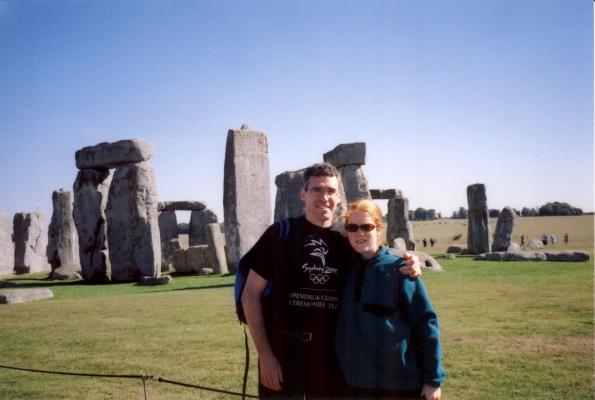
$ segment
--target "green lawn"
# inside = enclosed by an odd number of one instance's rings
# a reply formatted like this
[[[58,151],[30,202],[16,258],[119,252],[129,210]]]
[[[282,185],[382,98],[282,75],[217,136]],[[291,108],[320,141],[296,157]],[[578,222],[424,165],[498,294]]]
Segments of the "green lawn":
[[[170,285],[159,287],[141,287],[130,284],[106,285],[89,285],[78,283],[54,283],[29,277],[13,278],[23,287],[48,286],[54,291],[55,299],[19,305],[0,306],[0,364],[32,368],[112,374],[149,374],[184,382],[236,391],[240,390],[244,357],[242,328],[236,320],[233,303],[233,276],[176,277]],[[592,399],[594,395],[593,376],[593,263],[513,262],[477,262],[468,257],[460,257],[455,260],[440,260],[446,272],[438,273],[425,270],[423,277],[440,318],[447,380],[443,391],[445,399]],[[143,399],[143,388],[141,380],[96,379],[37,374],[0,369],[0,399]],[[228,396],[154,382],[148,382],[148,399],[232,398]],[[249,392],[255,393],[256,370],[253,356]]]

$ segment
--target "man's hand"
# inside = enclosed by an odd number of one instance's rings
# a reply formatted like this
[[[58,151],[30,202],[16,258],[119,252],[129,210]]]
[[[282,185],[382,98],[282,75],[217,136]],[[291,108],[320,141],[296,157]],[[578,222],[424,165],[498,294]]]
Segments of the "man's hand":
[[[421,396],[427,400],[440,400],[441,398],[441,388],[439,387],[433,387],[426,384],[424,384],[422,388],[421,395]]]
[[[399,269],[401,273],[408,275],[412,278],[416,278],[421,276],[421,266],[420,261],[418,256],[410,254],[409,252],[405,252],[403,256],[406,265]]]
[[[277,391],[281,391],[281,382],[283,382],[283,378],[282,371],[281,367],[276,357],[271,353],[270,355],[263,357],[262,356],[259,358],[260,368],[260,376],[262,384],[269,389]]]

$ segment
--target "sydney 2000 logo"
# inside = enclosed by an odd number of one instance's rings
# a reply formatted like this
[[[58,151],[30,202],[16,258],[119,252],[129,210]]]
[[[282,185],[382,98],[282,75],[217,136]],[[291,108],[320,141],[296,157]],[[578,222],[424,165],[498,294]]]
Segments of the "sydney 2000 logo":
[[[310,239],[304,246],[307,251],[307,260],[302,266],[302,270],[307,274],[312,282],[317,285],[323,285],[328,282],[332,274],[337,274],[337,268],[326,265],[326,256],[328,253],[328,245],[321,239]]]

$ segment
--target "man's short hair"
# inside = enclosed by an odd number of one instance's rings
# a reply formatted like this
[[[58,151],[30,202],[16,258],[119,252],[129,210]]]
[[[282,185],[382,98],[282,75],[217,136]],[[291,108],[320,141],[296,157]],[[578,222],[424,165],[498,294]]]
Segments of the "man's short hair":
[[[303,174],[304,190],[307,191],[310,178],[314,176],[315,177],[336,177],[340,184],[341,180],[340,173],[332,164],[326,162],[324,163],[317,163],[310,166],[305,169]]]

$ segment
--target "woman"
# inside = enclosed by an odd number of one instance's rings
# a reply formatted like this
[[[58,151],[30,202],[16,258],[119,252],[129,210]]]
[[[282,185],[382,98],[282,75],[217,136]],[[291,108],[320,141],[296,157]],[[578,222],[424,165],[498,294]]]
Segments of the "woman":
[[[439,400],[441,396],[440,386],[444,380],[444,372],[441,363],[441,353],[437,316],[428,298],[424,285],[420,279],[412,279],[399,273],[398,268],[403,264],[403,259],[392,254],[386,246],[380,246],[379,237],[383,227],[381,211],[375,203],[369,200],[362,200],[349,205],[344,218],[344,224],[350,244],[360,257],[347,283],[339,309],[339,316],[335,346],[345,380],[352,387],[351,396],[358,398],[419,399],[420,395],[432,400]]]

